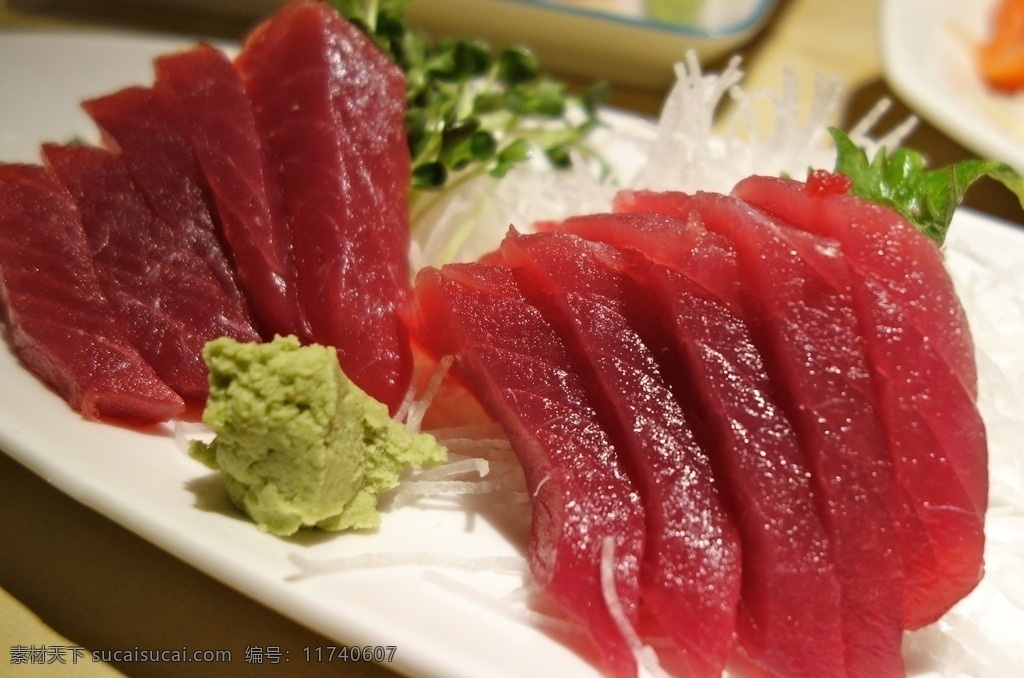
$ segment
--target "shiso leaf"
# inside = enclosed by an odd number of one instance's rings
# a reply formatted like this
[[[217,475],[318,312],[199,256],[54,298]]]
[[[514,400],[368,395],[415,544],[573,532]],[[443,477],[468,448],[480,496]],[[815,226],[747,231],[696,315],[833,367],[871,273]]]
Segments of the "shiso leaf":
[[[919,230],[939,244],[943,244],[954,213],[969,187],[977,180],[987,177],[998,181],[1015,194],[1024,206],[1024,177],[1006,163],[991,160],[971,159],[938,169],[927,169],[924,158],[920,153],[912,149],[900,147],[889,153],[883,147],[870,160],[865,150],[855,144],[845,132],[833,127],[829,129],[837,150],[835,171],[847,175],[853,182],[852,194],[895,209]]]

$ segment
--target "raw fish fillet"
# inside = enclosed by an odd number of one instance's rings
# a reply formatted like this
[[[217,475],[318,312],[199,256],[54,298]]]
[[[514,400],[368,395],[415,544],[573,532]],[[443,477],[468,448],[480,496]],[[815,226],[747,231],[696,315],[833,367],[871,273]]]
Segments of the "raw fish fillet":
[[[623,260],[613,248],[568,234],[552,233],[522,236],[512,230],[499,248],[504,262],[511,267],[528,300],[553,324],[570,351],[572,360],[596,401],[599,414],[640,494],[646,520],[646,548],[640,572],[641,603],[685,655],[681,659],[691,677],[721,675],[733,643],[740,588],[740,544],[737,530],[721,499],[708,457],[694,433],[694,425],[669,390],[652,351],[624,314],[639,301],[629,294],[621,270]]]
[[[131,87],[102,97],[83,102],[82,106],[103,133],[105,144],[111,151],[119,151],[131,176],[153,211],[181,241],[187,244],[209,269],[226,294],[242,307],[248,305],[239,289],[231,261],[223,246],[196,159],[187,140],[176,128],[169,106],[149,87]]]
[[[408,195],[411,163],[405,135],[405,81],[401,70],[360,31],[343,19],[324,2],[293,1],[252,32],[236,62],[254,106],[261,134],[280,177],[298,275],[298,298],[314,341],[337,347],[342,368],[360,387],[395,411],[405,395],[411,379],[412,359],[407,333],[398,311],[410,298]]]
[[[201,354],[205,342],[225,335],[244,342],[260,340],[246,312],[227,296],[202,259],[152,212],[128,173],[120,155],[97,147],[45,144],[42,153],[76,203],[101,286],[135,346],[165,382],[186,400],[201,403],[209,390],[207,370]]]
[[[696,218],[687,221],[652,213],[624,213],[577,217],[544,226],[614,245],[622,252],[617,261],[606,259],[632,285],[628,314],[646,338],[676,396],[703,428],[709,458],[741,535],[743,577],[736,638],[746,658],[775,676],[841,676],[843,665],[841,590],[826,530],[817,512],[807,464],[788,418],[784,415],[748,326],[740,315],[736,253],[723,236],[706,231]]]
[[[734,246],[747,306],[745,314],[762,353],[769,376],[777,384],[781,405],[794,425],[811,470],[821,515],[829,533],[842,586],[848,676],[892,676],[905,674],[902,655],[902,560],[894,520],[898,494],[866,357],[863,331],[853,310],[851,275],[837,242],[781,225],[739,199],[713,194],[623,192],[615,200],[619,211],[654,211],[686,219],[695,211],[708,230],[726,236]]]
[[[617,676],[636,676],[636,662],[611,613],[601,585],[601,551],[606,538],[614,540],[614,584],[624,613],[635,627],[639,613],[638,574],[644,551],[644,518],[641,503],[593,406],[582,378],[572,370],[565,346],[537,309],[527,304],[507,268],[477,264],[462,264],[422,270],[417,277],[415,310],[410,319],[415,338],[434,356],[454,355],[453,370],[502,425],[524,470],[534,512],[527,557],[535,577],[566,612],[586,626],[606,670]]]
[[[208,45],[200,45],[188,51],[159,57],[154,61],[157,78],[154,89],[159,99],[165,102],[176,126],[190,144],[214,203],[221,230],[231,253],[239,286],[252,307],[265,336],[294,335],[303,340],[309,336],[299,310],[296,288],[296,273],[291,250],[290,237],[281,202],[280,182],[260,139],[251,102],[245,92],[240,74],[224,53]]]
[[[937,246],[893,211],[850,195],[823,190],[827,182],[808,182],[754,176],[738,184],[734,194],[804,230],[837,239],[853,273],[856,308],[863,327],[896,476],[903,493],[898,519],[905,558],[905,626],[912,629],[932,623],[975,587],[983,572],[984,518],[987,501],[987,449],[984,425],[976,406],[976,372],[970,329]]]
[[[4,311],[14,349],[20,359],[87,419],[122,419],[140,423],[162,422],[183,413],[185,405],[181,398],[164,383],[133,347],[115,319],[114,312],[100,288],[79,217],[71,196],[48,168],[34,165],[0,165],[0,310]]]

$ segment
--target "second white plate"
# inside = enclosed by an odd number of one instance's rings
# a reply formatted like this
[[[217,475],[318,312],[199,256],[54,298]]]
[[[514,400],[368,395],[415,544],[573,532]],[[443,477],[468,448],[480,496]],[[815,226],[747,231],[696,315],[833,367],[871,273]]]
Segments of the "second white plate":
[[[987,87],[980,76],[973,51],[988,35],[990,17],[998,0],[883,0],[881,17],[881,40],[885,73],[890,85],[909,105],[946,134],[982,157],[1005,161],[1024,172],[1024,95],[1009,95],[996,92]]]

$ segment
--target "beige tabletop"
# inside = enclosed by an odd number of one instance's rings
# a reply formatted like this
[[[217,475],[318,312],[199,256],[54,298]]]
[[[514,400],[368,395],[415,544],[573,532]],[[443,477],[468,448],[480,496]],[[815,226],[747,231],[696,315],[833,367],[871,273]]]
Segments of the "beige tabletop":
[[[331,642],[222,585],[60,493],[8,457],[0,453],[0,674],[15,676],[183,675],[181,664],[109,664],[81,661],[71,666],[76,648],[103,649],[145,648],[231,650],[234,661],[203,665],[197,676],[322,674],[322,667],[293,661],[287,666],[243,662],[246,646],[291,649],[293,655],[304,647],[327,645]],[[842,121],[855,120],[884,95],[897,101],[892,119],[901,120],[908,112],[883,82],[878,45],[878,6],[869,0],[784,0],[763,33],[742,50],[749,84],[777,86],[785,66],[809,82],[816,72],[838,73],[849,87]],[[48,27],[96,25],[150,29],[237,39],[251,23],[251,19],[198,17],[152,10],[156,3],[106,2],[98,13],[67,9],[81,3],[0,0],[0,31],[15,26]],[[1019,204],[1004,190],[994,184],[974,188],[967,199],[971,206],[1019,223],[1024,221]],[[970,153],[928,125],[922,123],[908,143],[926,152],[936,164],[968,157]],[[636,90],[618,84],[612,91],[611,105],[647,114],[656,114],[665,92]],[[386,670],[371,666],[347,667],[330,675],[390,675]]]

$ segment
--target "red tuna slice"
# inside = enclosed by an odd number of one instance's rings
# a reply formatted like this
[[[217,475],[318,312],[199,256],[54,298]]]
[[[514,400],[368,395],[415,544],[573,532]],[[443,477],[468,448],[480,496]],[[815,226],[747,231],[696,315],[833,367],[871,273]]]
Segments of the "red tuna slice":
[[[558,232],[523,237],[512,231],[501,244],[502,259],[511,267],[527,297],[556,328],[569,349],[576,369],[589,385],[598,410],[642,498],[646,523],[645,559],[640,570],[641,602],[685,654],[682,661],[692,676],[721,675],[734,639],[741,576],[739,536],[722,500],[707,455],[695,437],[690,419],[670,392],[651,350],[625,317],[626,307],[636,303],[617,271],[623,264],[613,247]]]
[[[677,398],[684,403],[693,420],[703,425],[711,462],[738,528],[742,545],[742,587],[736,638],[746,657],[773,676],[843,675],[841,590],[827,532],[817,513],[809,470],[790,421],[782,411],[757,346],[738,310],[736,253],[723,236],[706,231],[697,219],[685,222],[670,216],[648,213],[623,213],[572,218],[550,227],[613,245],[623,252],[618,259],[605,259],[631,286],[627,313],[646,338]]]
[[[124,334],[106,297],[102,293],[79,217],[71,197],[49,169],[34,165],[0,165],[0,307],[5,310],[14,349],[20,359],[87,419],[120,419],[142,423],[154,423],[168,420],[184,412],[184,401],[152,371]]]
[[[636,676],[636,663],[603,595],[601,572],[602,549],[606,539],[614,540],[614,586],[628,620],[635,625],[639,615],[638,573],[644,550],[644,515],[639,499],[598,417],[582,380],[571,368],[566,348],[538,310],[526,303],[507,268],[475,264],[459,264],[422,270],[416,280],[416,302],[411,318],[414,338],[435,356],[453,355],[453,370],[505,429],[523,469],[534,507],[528,555],[532,573],[556,602],[586,627],[606,670],[617,676]]]
[[[734,189],[738,196],[804,230],[837,239],[854,274],[856,309],[866,332],[867,346],[897,479],[905,495],[900,507],[900,534],[904,545],[906,586],[905,613],[907,629],[930,624],[975,587],[983,572],[984,520],[988,492],[986,434],[976,403],[976,376],[970,330],[938,247],[895,212],[852,196],[815,191],[813,186],[790,180],[755,177],[742,182]]]
[[[189,142],[216,207],[216,215],[232,257],[239,286],[250,304],[265,334],[293,335],[306,340],[308,333],[299,311],[296,289],[296,277],[288,229],[281,203],[280,183],[259,138],[252,104],[244,90],[241,76],[227,57],[219,50],[207,45],[201,45],[186,52],[163,56],[154,60],[157,77],[154,89],[158,97],[165,101],[178,129]]]
[[[103,132],[107,147],[122,154],[127,169],[154,213],[203,260],[226,294],[242,306],[247,303],[238,287],[232,264],[220,240],[202,177],[195,157],[187,141],[175,126],[170,108],[150,88],[132,87],[103,97],[83,102],[82,106]]]
[[[744,314],[764,358],[768,375],[776,385],[782,408],[793,424],[812,474],[820,514],[828,530],[842,587],[848,675],[891,676],[904,674],[901,646],[903,620],[901,600],[903,588],[902,561],[894,520],[898,493],[864,350],[863,331],[854,312],[849,269],[836,242],[783,226],[740,200],[715,194],[649,193],[622,193],[615,199],[617,210],[652,211],[687,217],[695,211],[708,230],[726,236],[734,247],[747,305]]]
[[[243,342],[260,340],[244,309],[227,296],[202,259],[155,216],[134,184],[120,156],[99,147],[44,145],[44,156],[75,200],[102,288],[125,327],[134,345],[165,381],[187,401],[202,402],[209,390],[207,371],[201,352],[206,342],[225,335]]]
[[[404,397],[412,376],[412,358],[407,332],[398,314],[411,295],[408,265],[410,160],[404,128],[405,82],[403,74],[362,32],[342,19],[325,2],[292,2],[251,34],[236,62],[254,106],[261,131],[280,176],[298,275],[299,301],[315,341],[336,346],[343,369],[359,386],[394,410]]]

